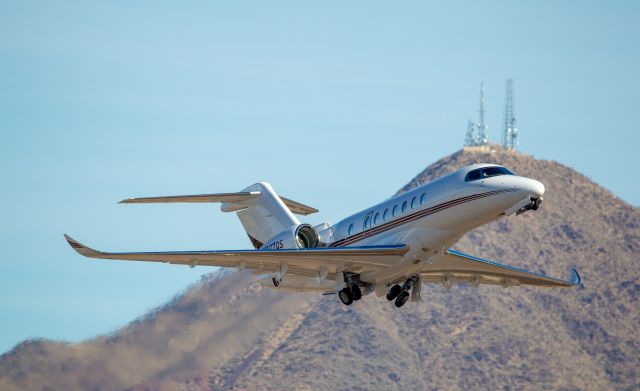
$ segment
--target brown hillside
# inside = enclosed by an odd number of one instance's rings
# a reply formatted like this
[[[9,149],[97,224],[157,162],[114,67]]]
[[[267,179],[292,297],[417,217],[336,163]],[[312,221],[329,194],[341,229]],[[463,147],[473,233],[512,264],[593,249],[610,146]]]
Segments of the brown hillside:
[[[139,390],[219,390],[223,389],[260,390],[305,389],[313,390],[444,389],[635,389],[640,387],[640,256],[640,211],[564,165],[498,149],[494,151],[460,151],[431,165],[410,182],[402,191],[473,162],[496,162],[518,173],[541,180],[546,185],[545,202],[539,211],[505,219],[470,232],[455,247],[461,251],[559,277],[568,277],[568,267],[577,266],[585,283],[575,290],[454,286],[450,291],[439,285],[424,286],[422,303],[410,303],[398,310],[385,300],[369,296],[347,308],[332,296],[281,293],[260,288],[247,273],[216,274],[205,279],[163,307],[112,334],[77,344],[43,341],[27,341],[0,357],[0,390],[134,389]]]

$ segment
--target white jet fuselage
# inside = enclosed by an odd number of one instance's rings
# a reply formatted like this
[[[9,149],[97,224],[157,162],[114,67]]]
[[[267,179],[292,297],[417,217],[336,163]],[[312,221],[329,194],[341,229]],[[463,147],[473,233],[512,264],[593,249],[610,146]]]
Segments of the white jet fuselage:
[[[516,212],[527,205],[533,200],[541,200],[545,190],[543,184],[534,179],[513,175],[499,175],[465,182],[465,176],[472,170],[493,167],[493,165],[479,164],[470,166],[396,196],[344,219],[333,226],[331,247],[385,245],[400,243],[408,244],[412,248],[393,269],[363,273],[360,279],[370,282],[379,282],[391,280],[398,276],[407,275],[420,270],[425,263],[440,256],[449,248],[465,233],[472,229],[488,223],[512,211]]]

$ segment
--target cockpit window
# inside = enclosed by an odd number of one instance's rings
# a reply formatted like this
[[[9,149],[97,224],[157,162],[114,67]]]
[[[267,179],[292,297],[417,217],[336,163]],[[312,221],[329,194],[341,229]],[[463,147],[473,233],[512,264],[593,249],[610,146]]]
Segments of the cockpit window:
[[[477,180],[481,178],[481,169],[477,169],[477,170],[470,171],[466,176],[465,178],[465,182],[473,181]]]
[[[503,167],[495,166],[493,167],[487,167],[483,169],[482,170],[482,174],[483,178],[486,178],[494,176],[505,175],[513,175],[513,173]]]
[[[503,167],[497,166],[493,166],[491,167],[487,167],[478,169],[471,171],[467,174],[465,178],[465,182],[473,181],[486,178],[503,175],[513,175],[513,173]]]

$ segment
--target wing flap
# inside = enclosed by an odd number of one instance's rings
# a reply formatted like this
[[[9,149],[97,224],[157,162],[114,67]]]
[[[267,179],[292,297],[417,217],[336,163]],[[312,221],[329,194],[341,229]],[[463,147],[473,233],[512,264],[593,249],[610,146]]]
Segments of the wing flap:
[[[425,282],[443,282],[448,283],[453,280],[475,284],[483,284],[509,286],[518,285],[523,285],[547,287],[571,287],[580,284],[581,280],[577,271],[572,269],[570,280],[564,280],[494,262],[458,252],[453,250],[448,250],[445,255],[437,260],[423,271],[421,273],[421,279]]]
[[[72,248],[82,255],[91,258],[159,262],[178,264],[214,266],[225,267],[239,267],[261,271],[272,271],[280,269],[281,265],[286,264],[288,273],[309,276],[316,276],[321,267],[326,267],[329,273],[336,273],[337,269],[348,271],[354,270],[363,271],[376,271],[390,266],[397,262],[409,249],[407,245],[373,246],[330,248],[267,250],[180,251],[174,252],[133,252],[115,253],[98,251],[81,244],[67,235],[64,237]]]

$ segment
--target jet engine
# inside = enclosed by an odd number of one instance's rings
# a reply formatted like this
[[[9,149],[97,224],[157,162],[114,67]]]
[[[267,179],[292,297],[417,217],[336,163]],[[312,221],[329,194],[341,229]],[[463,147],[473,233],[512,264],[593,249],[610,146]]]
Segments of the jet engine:
[[[300,225],[292,227],[275,236],[260,248],[260,250],[296,249],[309,248],[313,248],[318,247],[320,240],[318,232],[314,227],[308,224],[300,224]]]

